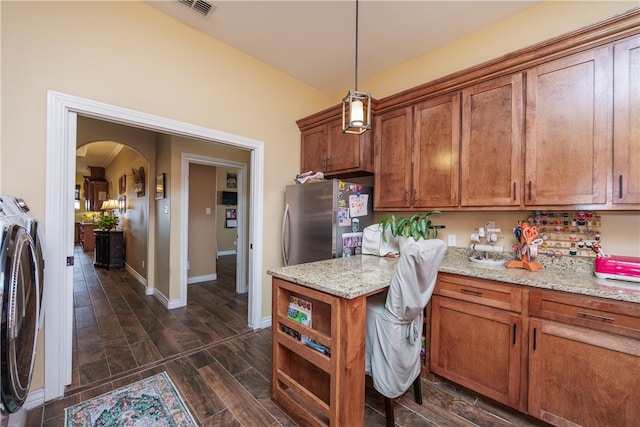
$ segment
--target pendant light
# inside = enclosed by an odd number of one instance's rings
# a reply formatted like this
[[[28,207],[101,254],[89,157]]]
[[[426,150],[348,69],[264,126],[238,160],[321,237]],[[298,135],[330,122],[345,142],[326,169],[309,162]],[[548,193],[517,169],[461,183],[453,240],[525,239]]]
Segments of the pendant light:
[[[342,129],[343,133],[356,134],[361,134],[371,128],[370,120],[371,116],[371,93],[358,91],[358,0],[356,0],[356,20],[355,43],[355,90],[349,90],[342,102],[342,110],[343,124]]]

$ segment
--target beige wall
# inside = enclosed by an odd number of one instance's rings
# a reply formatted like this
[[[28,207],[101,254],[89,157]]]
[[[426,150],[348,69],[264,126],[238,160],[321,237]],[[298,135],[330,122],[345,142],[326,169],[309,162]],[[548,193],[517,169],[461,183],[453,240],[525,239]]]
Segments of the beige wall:
[[[170,204],[173,193],[170,184],[172,176],[171,167],[171,136],[161,135],[157,137],[156,154],[156,175],[165,174],[165,197],[160,199],[154,199],[153,208],[156,218],[155,226],[156,246],[156,250],[154,268],[156,278],[154,283],[149,283],[149,286],[154,288],[168,299],[170,299],[171,247],[172,242],[170,234],[171,218],[172,213]],[[155,175],[154,174],[152,189],[152,194],[156,192]]]
[[[216,275],[216,241],[217,237],[216,228],[216,167],[192,163],[189,167],[189,190],[188,257],[190,268],[187,273],[188,278]]]
[[[145,179],[146,188],[144,196],[138,197],[134,189],[132,169],[144,168],[146,179],[149,172],[149,163],[135,151],[125,146],[106,168],[106,177],[109,183],[110,198],[118,200],[120,196],[124,196],[126,205],[124,211],[120,209],[114,212],[120,219],[118,229],[123,231],[125,250],[125,261],[128,267],[133,270],[143,279],[147,279],[147,266],[149,211],[149,180]],[[119,178],[126,174],[126,192],[119,195]]]
[[[465,212],[445,211],[438,215],[432,215],[433,224],[444,225],[445,229],[439,231],[439,238],[447,243],[449,235],[456,235],[456,247],[467,247],[473,243],[470,238],[471,233],[484,225],[485,221],[495,221],[496,227],[501,229],[497,245],[504,246],[505,251],[509,251],[512,245],[517,243],[513,233],[513,229],[519,221],[525,220],[533,215],[534,211],[506,211]],[[603,248],[606,253],[610,254],[632,256],[640,256],[640,215],[636,212],[604,212],[594,211],[602,217],[601,235]],[[377,221],[391,213],[385,212],[376,212],[374,217]],[[553,212],[565,212],[561,208]],[[395,216],[404,216],[397,212]]]
[[[170,215],[158,213],[158,215],[170,216],[170,222],[161,226],[164,227],[172,226],[170,230],[161,229],[166,233],[165,244],[169,245],[170,256],[166,265],[160,268],[165,276],[164,281],[168,276],[167,289],[169,293],[165,293],[164,286],[162,293],[170,300],[179,298],[180,291],[179,284],[179,250],[181,217],[180,206],[180,192],[184,185],[181,180],[181,159],[183,153],[207,157],[211,159],[224,160],[247,164],[247,174],[249,174],[251,153],[245,150],[235,148],[225,145],[199,141],[177,136],[167,137],[170,158],[166,159],[167,163],[166,169],[171,171],[167,176],[169,191],[166,199],[159,204],[158,209],[166,205],[169,206]],[[263,289],[270,289],[270,277],[266,276],[262,284]],[[263,315],[270,303],[270,299],[263,302]],[[265,257],[265,270],[275,264],[266,264],[266,254]],[[248,249],[244,256],[248,260]],[[251,177],[247,176],[246,181],[248,182]],[[164,172],[159,168],[157,172]]]

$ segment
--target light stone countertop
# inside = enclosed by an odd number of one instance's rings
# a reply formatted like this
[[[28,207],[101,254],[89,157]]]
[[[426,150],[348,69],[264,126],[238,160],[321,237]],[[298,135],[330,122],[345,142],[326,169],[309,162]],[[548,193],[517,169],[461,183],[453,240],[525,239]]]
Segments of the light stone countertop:
[[[390,258],[367,255],[360,255],[344,258],[338,258],[272,269],[266,272],[272,276],[317,290],[345,298],[351,299],[378,291],[388,286],[392,276],[398,258]]]
[[[481,264],[473,263],[469,260],[470,250],[463,248],[450,247],[438,271],[443,272],[539,288],[556,290],[623,301],[640,303],[640,283],[596,278],[593,273],[593,260],[566,256],[562,258],[553,258],[543,255],[537,259],[545,268],[534,273],[520,268],[506,268],[502,266],[485,266]],[[370,255],[359,255],[354,257],[333,259],[272,269],[266,272],[272,276],[334,295],[350,299],[375,292],[387,286],[390,280],[397,262],[397,258],[383,258]]]

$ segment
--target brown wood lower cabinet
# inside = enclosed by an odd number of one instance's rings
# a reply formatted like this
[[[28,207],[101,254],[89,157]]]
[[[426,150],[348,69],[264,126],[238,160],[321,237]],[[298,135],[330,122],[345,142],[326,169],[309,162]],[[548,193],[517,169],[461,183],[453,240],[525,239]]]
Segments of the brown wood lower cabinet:
[[[529,378],[528,413],[554,425],[576,425],[594,427],[638,425],[640,418],[640,395],[637,384],[640,377],[640,305],[545,291],[532,290],[530,294],[530,307],[529,314],[532,318],[529,325]]]
[[[97,225],[92,223],[81,223],[79,227],[79,241],[82,247],[84,252],[90,252],[94,251],[95,247],[95,240],[94,231],[97,227]]]
[[[432,339],[434,344],[431,349],[432,371],[455,382],[472,389],[496,401],[518,408],[520,379],[519,373],[521,356],[520,347],[521,337],[521,320],[519,315],[466,302],[435,296],[432,301],[433,316],[432,325]]]
[[[427,370],[487,397],[556,426],[634,426],[640,419],[640,396],[637,385],[640,374],[640,304],[514,285],[450,274],[440,273],[431,303],[430,344],[430,364]]]
[[[637,340],[544,320],[531,320],[529,332],[532,337],[529,364],[529,397],[528,412],[533,416],[557,426],[574,425],[599,427],[632,426],[640,422],[640,394],[637,389],[640,376],[640,344]]]
[[[441,274],[431,304],[432,310],[430,360],[432,372],[478,392],[496,401],[522,410],[520,403],[520,380],[522,337],[522,321],[520,313],[495,308],[496,305],[504,305],[507,298],[517,300],[515,307],[519,310],[519,296],[509,295],[510,287],[503,286],[499,289],[489,281],[470,279],[451,275]],[[514,293],[519,293],[519,289],[513,289]]]

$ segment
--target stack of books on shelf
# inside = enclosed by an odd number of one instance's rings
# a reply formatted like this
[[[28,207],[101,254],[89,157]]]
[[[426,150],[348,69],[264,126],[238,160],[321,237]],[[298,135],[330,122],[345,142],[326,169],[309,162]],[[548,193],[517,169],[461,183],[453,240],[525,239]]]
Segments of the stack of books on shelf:
[[[290,302],[288,307],[287,316],[290,319],[305,326],[310,327],[312,326],[312,305],[310,302],[295,296],[290,296]],[[301,334],[297,331],[282,324],[282,330],[295,339],[300,341],[304,344],[330,357],[330,349],[305,335]]]

